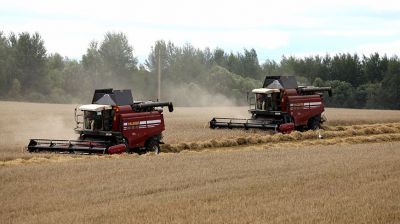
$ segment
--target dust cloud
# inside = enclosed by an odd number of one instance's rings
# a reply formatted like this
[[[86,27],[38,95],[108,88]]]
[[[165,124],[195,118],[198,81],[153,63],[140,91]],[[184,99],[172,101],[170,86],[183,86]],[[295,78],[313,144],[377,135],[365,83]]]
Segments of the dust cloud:
[[[224,95],[216,93],[212,93],[203,88],[198,85],[193,83],[187,84],[180,84],[182,85],[169,84],[165,87],[161,97],[161,101],[166,100],[172,101],[175,105],[179,106],[194,107],[198,107],[213,106],[211,107],[220,106],[237,106],[238,104],[235,99],[229,98]]]
[[[2,108],[0,111],[0,152],[3,154],[9,152],[15,152],[16,149],[23,151],[24,146],[26,146],[31,138],[58,139],[76,139],[77,137],[72,128],[75,127],[74,116],[74,111],[75,105],[49,104],[18,103],[14,102],[1,102]]]
[[[213,107],[218,106],[240,106],[247,105],[246,100],[246,92],[236,92],[236,96],[228,96],[221,92],[230,92],[225,89],[214,91],[208,90],[206,86],[192,82],[188,83],[184,82],[176,83],[166,80],[162,80],[161,92],[161,96],[158,100],[158,91],[156,77],[152,76],[149,76],[147,81],[134,82],[121,79],[110,79],[106,78],[100,79],[95,79],[91,80],[91,85],[84,89],[80,90],[80,100],[74,100],[73,103],[77,103],[86,104],[91,102],[95,89],[107,89],[112,88],[116,90],[129,89],[132,91],[133,99],[136,101],[159,101],[163,102],[167,101],[172,102],[175,106],[190,107],[202,107],[209,106]]]

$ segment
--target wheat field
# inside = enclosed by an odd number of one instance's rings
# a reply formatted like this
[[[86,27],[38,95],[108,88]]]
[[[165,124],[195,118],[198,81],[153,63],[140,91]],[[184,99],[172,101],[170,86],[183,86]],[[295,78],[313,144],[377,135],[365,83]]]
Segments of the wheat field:
[[[20,152],[27,143],[30,138],[74,139],[77,137],[72,130],[75,126],[74,117],[74,108],[78,105],[25,103],[0,101],[0,145],[0,154],[4,154],[4,152]],[[163,134],[165,143],[172,144],[185,142],[206,141],[204,140],[238,137],[249,137],[255,135],[253,133],[266,134],[266,131],[254,130],[247,131],[241,130],[212,130],[208,128],[208,122],[214,117],[225,117],[248,118],[248,107],[177,107],[173,113],[164,112],[166,126],[166,130]],[[349,125],[400,122],[400,111],[386,110],[367,110],[327,108],[325,114],[328,120],[326,125]]]
[[[24,147],[28,142],[30,138],[73,139],[77,138],[73,131],[75,125],[73,113],[76,105],[56,104],[48,104],[5,102],[0,102],[1,109],[0,112],[0,160],[7,160],[15,158],[28,158],[32,156],[24,152]],[[164,112],[166,125],[166,130],[163,134],[165,143],[174,145],[181,144],[196,144],[213,140],[222,140],[244,138],[251,138],[257,135],[269,135],[268,132],[260,130],[213,130],[208,128],[208,122],[214,117],[228,117],[247,118],[249,115],[246,107],[177,107],[173,113]],[[400,111],[384,110],[367,110],[327,108],[325,114],[328,120],[326,126],[386,123],[395,122],[400,122]]]
[[[211,138],[217,139],[222,138],[251,136],[255,133],[260,133],[265,134],[265,131],[255,130],[246,131],[242,130],[212,130],[208,128],[208,123],[212,117],[224,117],[249,118],[248,107],[193,107],[191,108],[178,108],[172,113],[165,112],[166,122],[166,127],[165,138],[166,142],[172,144],[182,142],[189,142],[207,140]],[[345,125],[370,124],[396,122],[400,122],[400,111],[386,110],[371,110],[347,109],[327,108],[325,114],[327,119],[326,125],[330,126]]]
[[[389,143],[380,143],[352,145],[346,144],[330,146],[292,147],[265,149],[255,146],[247,147],[242,150],[224,150],[208,152],[192,152],[103,159],[87,160],[74,160],[67,162],[17,165],[0,167],[0,218],[3,223],[272,223],[400,223],[400,159],[399,142]]]
[[[327,122],[323,131],[296,132],[286,135],[250,130],[210,130],[207,123],[213,116],[226,117],[247,117],[247,107],[224,107],[178,108],[172,113],[165,112],[166,128],[162,153],[158,155],[148,153],[143,155],[127,154],[104,156],[95,156],[43,154],[29,154],[22,150],[30,138],[74,139],[73,105],[0,102],[0,217],[1,223],[199,223],[400,223],[400,217],[400,123],[400,111],[339,109],[328,108],[326,112]]]

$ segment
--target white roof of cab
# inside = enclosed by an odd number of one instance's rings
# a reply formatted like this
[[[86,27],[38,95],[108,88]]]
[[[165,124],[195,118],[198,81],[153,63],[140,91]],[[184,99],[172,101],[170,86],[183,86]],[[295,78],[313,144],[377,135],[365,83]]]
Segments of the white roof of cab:
[[[269,94],[277,92],[280,92],[280,90],[278,89],[261,88],[260,88],[258,89],[254,89],[253,88],[252,93],[265,94]]]
[[[112,106],[110,105],[105,105],[93,104],[89,104],[87,105],[83,105],[79,107],[79,110],[84,111],[100,111],[110,109],[112,109]]]

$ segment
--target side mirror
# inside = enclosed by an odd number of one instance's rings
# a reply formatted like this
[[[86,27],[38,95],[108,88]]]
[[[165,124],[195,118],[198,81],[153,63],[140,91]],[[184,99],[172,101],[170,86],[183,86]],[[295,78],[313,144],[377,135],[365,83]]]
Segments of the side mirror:
[[[249,94],[250,94],[248,90],[247,92],[247,102],[249,102]]]

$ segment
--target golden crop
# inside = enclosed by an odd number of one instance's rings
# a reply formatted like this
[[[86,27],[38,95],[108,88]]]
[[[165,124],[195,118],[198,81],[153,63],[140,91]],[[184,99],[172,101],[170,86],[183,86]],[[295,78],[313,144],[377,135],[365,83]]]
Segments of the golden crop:
[[[30,138],[74,139],[73,105],[61,105],[0,102],[0,220],[4,223],[400,223],[400,179],[400,111],[335,109],[327,109],[328,121],[323,130],[270,135],[271,133],[258,130],[210,130],[207,123],[213,116],[232,117],[247,117],[246,107],[202,108],[178,108],[172,113],[165,112],[166,126],[163,153],[156,155],[150,153],[142,155],[132,154],[93,156],[46,154],[29,154],[22,150]]]

